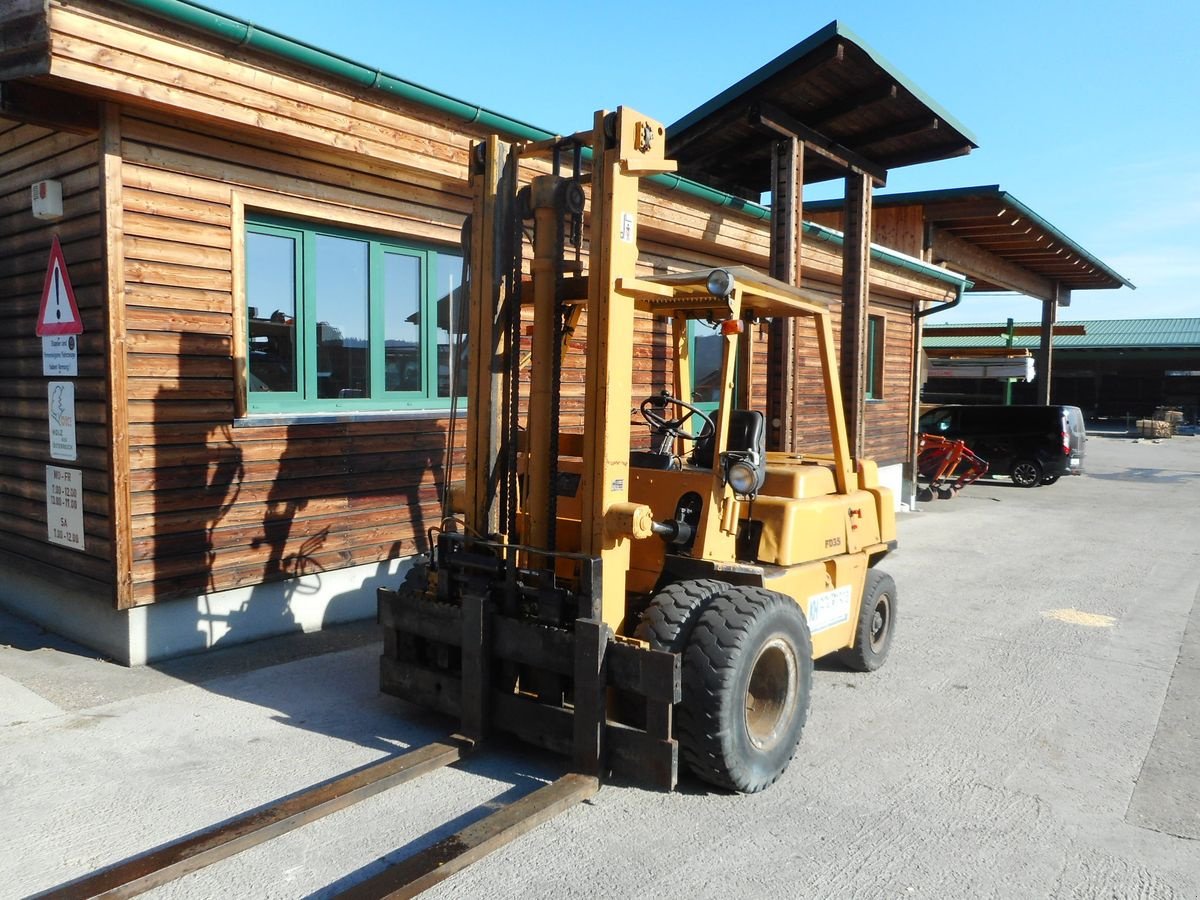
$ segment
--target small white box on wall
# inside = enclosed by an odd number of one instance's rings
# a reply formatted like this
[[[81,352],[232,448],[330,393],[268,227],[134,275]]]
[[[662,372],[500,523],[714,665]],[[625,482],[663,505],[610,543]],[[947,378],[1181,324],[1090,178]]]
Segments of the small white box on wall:
[[[61,182],[54,180],[44,180],[33,184],[31,189],[32,213],[35,218],[43,220],[51,220],[61,218],[63,214],[62,193],[62,187]]]

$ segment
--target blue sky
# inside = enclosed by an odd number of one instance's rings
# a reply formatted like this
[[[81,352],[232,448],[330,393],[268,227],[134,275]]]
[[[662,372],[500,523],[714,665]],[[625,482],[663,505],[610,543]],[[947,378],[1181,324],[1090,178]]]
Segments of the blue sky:
[[[1138,286],[1136,290],[1077,292],[1059,319],[1200,316],[1200,72],[1194,47],[1200,32],[1200,4],[1192,2],[1117,3],[1110,0],[896,3],[717,2],[481,3],[474,0],[418,4],[360,0],[311,5],[290,0],[208,0],[214,8],[546,129],[567,133],[589,126],[592,110],[628,104],[669,124],[836,17],[976,135],[980,148],[966,157],[892,171],[886,192],[998,184]],[[1036,320],[1041,304],[1018,296],[972,297],[943,321]],[[815,186],[808,196],[828,196]]]

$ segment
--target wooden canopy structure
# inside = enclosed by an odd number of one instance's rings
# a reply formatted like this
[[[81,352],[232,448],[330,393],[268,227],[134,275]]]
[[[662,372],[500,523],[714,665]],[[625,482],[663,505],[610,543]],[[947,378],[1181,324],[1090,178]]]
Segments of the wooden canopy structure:
[[[888,231],[888,244],[965,274],[974,282],[969,293],[1017,292],[1042,301],[1043,309],[1038,364],[1040,401],[1049,404],[1054,332],[1058,306],[1070,306],[1072,291],[1135,287],[1132,283],[997,184],[878,196],[874,200],[878,231]],[[808,203],[803,212],[817,221],[834,226],[844,216],[848,222],[853,212],[841,199]]]
[[[845,179],[844,259],[842,292],[841,373],[851,447],[855,456],[863,454],[868,326],[867,307],[872,188],[885,185],[888,169],[967,154],[978,145],[970,133],[843,25],[836,20],[722,92],[668,128],[668,155],[677,161],[682,175],[751,200],[771,191],[771,276],[789,284],[800,284],[802,185],[840,177]],[[772,385],[780,386],[768,399],[771,439],[775,449],[792,450],[793,422],[800,400],[791,389],[796,354],[794,324],[782,320],[773,325],[769,354]]]

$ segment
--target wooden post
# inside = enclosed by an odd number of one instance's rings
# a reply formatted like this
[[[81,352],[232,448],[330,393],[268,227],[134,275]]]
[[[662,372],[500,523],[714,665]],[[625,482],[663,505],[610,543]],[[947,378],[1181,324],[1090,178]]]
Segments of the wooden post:
[[[102,203],[105,269],[106,353],[109,482],[110,486],[109,521],[112,545],[114,604],[119,609],[133,607],[132,530],[127,373],[122,160],[120,106],[107,102],[103,107],[101,126],[101,161],[100,184]]]
[[[1063,290],[1060,284],[1055,283],[1055,298],[1043,302],[1040,341],[1037,357],[1037,395],[1039,404],[1049,404],[1051,400],[1051,384],[1053,349],[1053,337],[1054,325],[1057,319],[1057,302],[1059,293]]]
[[[868,174],[853,172],[846,176],[846,185],[843,260],[841,343],[841,363],[842,385],[850,451],[855,460],[864,455],[864,420],[866,381],[867,317],[869,298],[869,283],[872,179]]]
[[[770,237],[770,275],[788,284],[799,285],[801,274],[800,254],[802,209],[804,143],[793,136],[779,139],[772,143],[772,213]],[[795,319],[781,317],[772,323],[769,341],[768,394],[769,441],[772,448],[789,452],[795,449],[796,394],[795,387]]]

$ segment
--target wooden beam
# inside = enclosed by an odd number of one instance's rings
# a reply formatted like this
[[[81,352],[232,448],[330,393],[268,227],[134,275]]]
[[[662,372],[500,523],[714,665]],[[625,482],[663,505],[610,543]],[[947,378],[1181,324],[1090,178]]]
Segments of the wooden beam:
[[[804,173],[804,144],[794,137],[773,141],[772,154],[772,207],[770,261],[770,275],[786,283],[799,286],[801,270],[801,228]],[[777,376],[768,380],[768,399],[769,433],[772,449],[791,452],[795,444],[794,414],[795,394],[795,319],[780,317],[772,322],[768,346],[768,372],[773,365]]]
[[[859,91],[806,115],[805,119],[811,127],[818,128],[850,112],[860,112],[869,107],[887,101],[894,100],[898,94],[898,85],[889,81]]]
[[[956,236],[947,233],[938,228],[933,228],[932,255],[934,261],[942,261],[951,268],[1042,300],[1052,299],[1054,287],[1050,281],[997,255],[989,253]]]
[[[0,81],[7,81],[18,78],[44,74],[49,70],[50,47],[47,3],[43,0],[6,0],[2,8],[3,27],[0,31]]]
[[[103,111],[103,128],[100,146],[100,180],[105,269],[104,299],[106,315],[105,341],[108,409],[107,414],[108,434],[109,526],[112,554],[114,604],[119,610],[134,606],[133,569],[132,507],[130,478],[129,421],[126,332],[122,162],[121,154],[120,109],[116,104],[105,104]]]
[[[1047,405],[1051,402],[1051,382],[1053,358],[1053,339],[1057,310],[1057,300],[1058,286],[1055,285],[1054,296],[1049,300],[1043,302],[1043,308],[1040,345],[1038,349],[1036,366],[1037,394],[1039,403]]]
[[[862,134],[854,136],[849,140],[854,149],[860,151],[864,148],[900,137],[936,130],[940,128],[941,122],[939,118],[926,115],[896,122]]]
[[[845,217],[843,260],[841,339],[841,368],[848,443],[851,456],[856,460],[862,457],[865,445],[864,413],[865,408],[867,336],[869,289],[871,218],[871,179],[867,173],[852,173],[846,176]]]
[[[833,161],[851,173],[869,175],[877,186],[885,186],[888,170],[879,164],[844,146],[816,130],[800,122],[781,110],[768,103],[758,103],[752,111],[753,120],[781,136],[794,137],[803,142],[807,148]]]
[[[1008,328],[1001,326],[928,326],[929,337],[969,337],[1002,336],[1008,334]],[[1086,325],[1055,325],[1053,335],[1058,336],[1079,336],[1086,335]],[[1041,326],[1019,326],[1012,329],[1015,337],[1028,337],[1041,335],[1042,331]]]
[[[100,126],[100,105],[92,99],[23,82],[0,82],[0,115],[22,122],[71,133],[92,136],[98,133]]]

